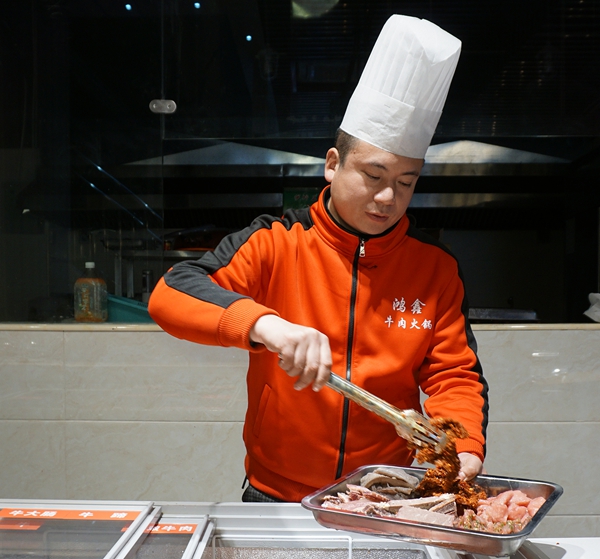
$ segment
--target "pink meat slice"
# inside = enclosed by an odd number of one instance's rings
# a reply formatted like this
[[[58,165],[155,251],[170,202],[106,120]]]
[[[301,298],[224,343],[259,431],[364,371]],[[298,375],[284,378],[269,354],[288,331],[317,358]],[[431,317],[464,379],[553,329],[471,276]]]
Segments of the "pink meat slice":
[[[519,505],[511,502],[508,507],[508,511],[507,512],[508,516],[508,520],[521,520],[528,514],[528,510],[526,506]]]
[[[508,517],[508,508],[505,503],[499,502],[494,502],[490,507],[490,516],[493,522],[505,522]]]
[[[337,503],[330,501],[326,501],[322,503],[323,508],[328,508],[350,512],[354,512],[359,513],[366,514],[371,511],[374,507],[374,502],[364,498],[345,502],[341,502]]]
[[[530,503],[528,504],[527,509],[530,516],[534,516],[535,514],[539,509],[545,502],[545,498],[543,497],[537,497],[533,499],[532,499]]]
[[[492,503],[507,505],[511,499],[514,493],[514,491],[510,490],[501,493],[494,497],[489,499]]]
[[[509,533],[514,530],[518,531],[524,527],[546,500],[542,497],[538,497],[534,499],[529,498],[525,493],[519,490],[509,490],[492,497],[479,501],[479,505],[477,511],[477,518],[485,525],[487,530],[502,533]],[[506,521],[511,521],[518,522],[517,526],[512,526]]]
[[[351,499],[359,499],[364,498],[368,499],[373,502],[385,502],[390,500],[385,496],[380,494],[361,486],[351,484],[347,484],[347,490],[349,493]]]
[[[523,492],[519,490],[514,490],[510,499],[510,503],[515,504],[521,506],[527,507],[532,500]]]

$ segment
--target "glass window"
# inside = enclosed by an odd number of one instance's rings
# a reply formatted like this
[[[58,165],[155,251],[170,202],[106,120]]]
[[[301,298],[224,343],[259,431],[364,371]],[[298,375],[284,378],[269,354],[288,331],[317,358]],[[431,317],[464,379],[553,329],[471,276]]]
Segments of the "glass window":
[[[74,322],[74,284],[90,261],[108,285],[109,321],[149,321],[145,305],[152,284],[177,260],[201,256],[229,232],[241,228],[262,212],[278,215],[291,204],[308,203],[324,186],[322,162],[382,24],[394,12],[429,19],[463,40],[462,56],[433,144],[473,146],[477,157],[461,161],[431,157],[417,188],[418,196],[411,210],[420,225],[452,247],[465,263],[465,278],[473,306],[535,310],[541,322],[582,322],[589,292],[598,291],[599,192],[595,186],[600,109],[596,100],[600,79],[597,61],[600,50],[600,16],[592,3],[539,0],[527,2],[443,0],[420,2],[309,0],[153,0],[141,2],[31,0],[6,6],[0,48],[0,322]],[[500,158],[476,160],[490,145]],[[515,245],[525,247],[527,256],[515,256]]]

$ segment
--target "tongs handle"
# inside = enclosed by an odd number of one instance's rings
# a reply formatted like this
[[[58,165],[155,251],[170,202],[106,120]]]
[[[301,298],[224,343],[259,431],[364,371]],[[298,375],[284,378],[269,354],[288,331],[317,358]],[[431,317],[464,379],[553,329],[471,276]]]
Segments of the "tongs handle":
[[[357,404],[393,424],[398,434],[409,441],[419,446],[429,445],[438,449],[445,445],[446,439],[444,434],[431,426],[425,417],[412,410],[404,411],[395,407],[374,395],[332,372],[326,385]]]
[[[388,421],[395,424],[401,411],[383,400],[332,372],[327,385],[344,396],[366,409]]]

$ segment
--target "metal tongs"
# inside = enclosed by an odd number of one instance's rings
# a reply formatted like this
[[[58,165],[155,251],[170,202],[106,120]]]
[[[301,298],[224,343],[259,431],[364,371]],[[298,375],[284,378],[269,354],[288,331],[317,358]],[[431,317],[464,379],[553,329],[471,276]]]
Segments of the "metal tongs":
[[[331,372],[327,385],[347,398],[393,424],[398,434],[418,448],[432,447],[437,454],[446,446],[447,438],[445,433],[431,424],[428,419],[413,409],[405,410],[400,410],[365,390]]]

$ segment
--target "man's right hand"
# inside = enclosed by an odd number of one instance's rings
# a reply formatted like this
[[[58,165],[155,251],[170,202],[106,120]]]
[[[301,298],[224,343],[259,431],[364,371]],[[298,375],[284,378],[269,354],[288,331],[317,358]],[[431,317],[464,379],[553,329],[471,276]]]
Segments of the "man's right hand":
[[[300,390],[312,384],[313,390],[318,391],[325,385],[329,378],[332,364],[331,351],[328,338],[316,329],[291,323],[275,315],[264,315],[258,319],[250,331],[250,340],[255,343],[260,343],[264,345],[272,352],[278,354],[280,367],[291,377],[299,377],[294,385],[295,389]]]

